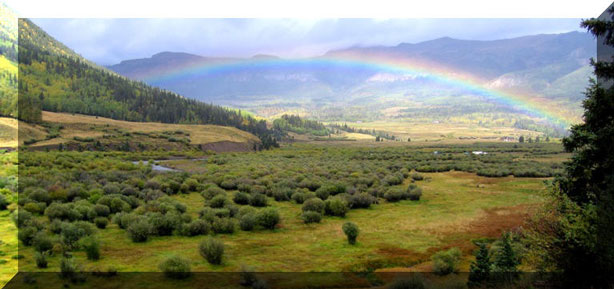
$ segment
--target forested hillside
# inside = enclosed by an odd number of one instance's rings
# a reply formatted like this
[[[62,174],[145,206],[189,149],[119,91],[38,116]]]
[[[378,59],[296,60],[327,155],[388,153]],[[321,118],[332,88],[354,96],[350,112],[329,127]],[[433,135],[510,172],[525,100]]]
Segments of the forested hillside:
[[[300,134],[309,134],[317,136],[326,136],[330,134],[329,128],[327,128],[320,122],[312,120],[304,119],[297,115],[290,115],[284,114],[280,118],[273,120],[273,125],[274,129],[284,132],[292,132]]]
[[[0,116],[5,116],[16,117],[17,115],[17,65],[17,21],[13,13],[4,4],[0,4]]]
[[[261,139],[265,148],[277,145],[272,133],[267,127],[265,120],[257,120],[240,112],[218,106],[184,98],[180,95],[139,82],[129,80],[89,62],[53,38],[27,19],[19,19],[19,71],[20,75],[19,86],[21,93],[19,105],[19,119],[31,122],[41,121],[41,111],[68,112],[107,117],[121,120],[175,123],[214,124],[234,127],[253,133]]]

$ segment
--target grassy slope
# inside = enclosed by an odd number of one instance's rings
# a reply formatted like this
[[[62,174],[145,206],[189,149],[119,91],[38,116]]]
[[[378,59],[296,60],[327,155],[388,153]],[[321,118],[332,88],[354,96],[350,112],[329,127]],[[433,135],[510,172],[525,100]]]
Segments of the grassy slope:
[[[0,147],[17,147],[17,132],[18,122],[16,119],[10,118],[0,117]]]
[[[106,118],[64,113],[43,112],[43,121],[54,123],[60,123],[64,125],[64,129],[60,130],[60,137],[36,143],[35,145],[43,145],[56,144],[72,140],[75,136],[84,137],[102,137],[103,132],[91,129],[91,125],[98,126],[107,126],[110,128],[116,128],[131,132],[156,132],[180,130],[185,131],[190,133],[190,139],[192,144],[203,144],[221,141],[227,141],[244,143],[247,142],[255,142],[259,141],[257,137],[247,132],[235,128],[215,125],[200,125],[168,124],[148,122],[132,122],[115,120]],[[40,139],[38,133],[43,130],[39,127],[26,126],[33,138]],[[20,141],[28,139],[25,130],[21,136]]]
[[[87,263],[84,252],[75,252],[78,262],[87,264],[86,268],[99,268],[103,270],[113,267],[121,271],[158,271],[158,263],[169,255],[177,254],[189,258],[192,262],[192,271],[238,271],[243,264],[251,266],[257,271],[320,271],[361,270],[367,268],[409,266],[427,261],[433,251],[448,246],[460,246],[468,257],[472,248],[470,241],[473,237],[497,237],[502,229],[516,227],[531,205],[540,203],[542,199],[538,193],[545,188],[541,179],[487,178],[459,172],[426,174],[432,181],[420,183],[424,190],[423,199],[418,202],[404,201],[397,203],[382,203],[370,209],[351,210],[345,219],[326,217],[321,224],[305,225],[300,219],[300,206],[286,202],[272,202],[282,215],[282,227],[272,232],[238,232],[232,235],[219,235],[227,247],[225,261],[222,266],[210,266],[197,252],[198,243],[205,237],[155,237],[145,243],[132,243],[125,232],[112,225],[102,232],[102,259],[93,263]],[[355,222],[362,230],[356,246],[347,245],[340,226],[347,221]],[[204,203],[202,197],[197,194],[175,196],[188,206],[188,211],[195,215]],[[36,270],[32,255],[32,249],[27,249],[21,270]],[[186,168],[194,167],[194,163],[187,161],[173,161],[174,166]],[[50,258],[50,270],[58,270],[59,256]],[[484,226],[485,218],[500,220],[494,226]],[[466,271],[469,263],[466,259],[461,270]]]

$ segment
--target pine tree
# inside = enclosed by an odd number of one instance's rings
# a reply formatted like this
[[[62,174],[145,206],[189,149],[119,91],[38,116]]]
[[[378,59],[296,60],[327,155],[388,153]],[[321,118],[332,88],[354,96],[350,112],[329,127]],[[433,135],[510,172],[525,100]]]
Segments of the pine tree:
[[[592,80],[585,93],[583,123],[572,126],[570,136],[562,139],[566,151],[573,153],[571,159],[566,165],[564,175],[556,180],[563,199],[556,212],[559,217],[558,226],[554,234],[546,238],[553,240],[547,248],[556,267],[564,272],[566,284],[576,284],[588,285],[594,288],[601,287],[614,283],[614,255],[614,145],[614,87],[610,84],[614,77],[614,59],[596,61],[592,58],[591,63],[599,81]],[[585,20],[581,24],[606,46],[614,47],[614,5],[607,10],[609,17]]]
[[[470,287],[482,285],[489,280],[491,271],[492,263],[489,257],[489,252],[487,247],[485,243],[478,243],[477,245],[479,248],[476,254],[476,260],[472,262],[470,266],[470,270],[468,280],[468,284]]]
[[[518,271],[517,267],[520,263],[519,259],[515,251],[512,246],[511,233],[503,233],[501,240],[501,247],[495,256],[495,259],[493,265],[497,272],[516,272]]]
[[[506,232],[502,235],[500,248],[499,249],[494,256],[493,268],[496,273],[497,271],[497,276],[500,280],[508,283],[512,283],[516,279],[518,275],[518,270],[517,266],[520,265],[520,259],[518,255],[512,246],[512,239],[511,234]]]

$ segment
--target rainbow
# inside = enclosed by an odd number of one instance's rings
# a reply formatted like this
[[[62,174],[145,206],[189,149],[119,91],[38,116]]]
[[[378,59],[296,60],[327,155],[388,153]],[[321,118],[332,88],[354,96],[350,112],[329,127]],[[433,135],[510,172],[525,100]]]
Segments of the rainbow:
[[[432,63],[421,60],[393,57],[385,55],[346,52],[329,56],[301,59],[285,59],[264,57],[241,60],[221,60],[217,61],[205,60],[198,62],[194,62],[171,69],[166,68],[156,70],[152,70],[145,74],[138,75],[138,78],[155,85],[171,82],[182,79],[233,72],[267,68],[298,68],[302,67],[321,68],[339,67],[369,71],[419,76],[446,85],[459,88],[471,94],[480,96],[496,103],[522,111],[528,115],[545,120],[555,125],[567,128],[580,120],[569,111],[558,105],[553,105],[550,100],[535,94],[513,92],[490,88],[486,85],[486,81],[472,76],[466,73],[454,70],[437,63]]]

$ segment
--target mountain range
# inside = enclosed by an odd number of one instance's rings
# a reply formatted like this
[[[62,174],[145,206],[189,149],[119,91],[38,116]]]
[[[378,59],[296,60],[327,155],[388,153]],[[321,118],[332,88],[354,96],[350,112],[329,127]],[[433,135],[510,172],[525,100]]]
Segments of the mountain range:
[[[458,109],[457,104],[465,104],[472,92],[463,87],[449,82],[464,82],[468,78],[485,90],[503,91],[534,96],[564,108],[566,117],[577,120],[580,116],[580,103],[592,72],[588,60],[596,54],[595,40],[588,34],[581,31],[557,34],[544,34],[489,41],[461,40],[446,37],[418,43],[401,43],[395,46],[356,47],[332,51],[320,56],[306,59],[284,59],[269,55],[259,55],[249,58],[224,58],[208,57],[178,52],[161,52],[149,58],[126,60],[108,68],[122,75],[176,92],[190,98],[242,108],[267,116],[293,111],[325,121],[364,121],[389,118],[391,108],[400,108],[404,111],[419,107],[437,108],[439,117],[456,115],[451,109]],[[504,113],[515,112],[514,108],[496,105],[495,111]],[[392,117],[417,118],[418,114],[394,114]],[[493,106],[476,110],[480,112],[492,111]],[[417,63],[418,67],[414,72],[410,66]],[[396,70],[396,61],[404,69]],[[484,101],[476,97],[472,102]],[[461,81],[453,80],[458,76]]]

